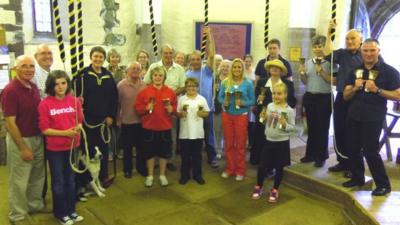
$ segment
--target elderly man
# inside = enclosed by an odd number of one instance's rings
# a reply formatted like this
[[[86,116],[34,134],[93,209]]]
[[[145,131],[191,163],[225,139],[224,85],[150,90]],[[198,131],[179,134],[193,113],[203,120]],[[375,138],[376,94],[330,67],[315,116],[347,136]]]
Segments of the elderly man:
[[[38,114],[37,109],[40,99],[38,87],[30,80],[34,77],[35,69],[34,58],[24,55],[17,58],[15,67],[17,75],[5,88],[2,93],[1,102],[4,113],[8,133],[6,139],[10,172],[9,185],[9,194],[10,210],[9,217],[10,221],[14,222],[26,219],[28,213],[40,212],[44,209],[42,194],[45,174],[44,173],[43,139],[38,126]]]
[[[185,69],[181,66],[173,61],[174,49],[171,45],[167,44],[161,48],[161,52],[162,58],[161,60],[150,65],[144,78],[144,82],[147,84],[151,84],[150,72],[153,68],[161,66],[166,70],[167,77],[164,83],[169,87],[174,90],[177,96],[183,93],[185,89],[185,82],[186,78],[185,73]],[[174,125],[172,130],[173,148],[171,149],[176,149],[177,125],[178,121],[174,117],[173,122]],[[176,166],[171,162],[167,163],[167,168],[172,171],[176,171]],[[174,158],[175,152],[174,150],[171,157]]]
[[[387,109],[386,105],[388,100],[400,101],[400,80],[398,71],[379,58],[380,49],[378,41],[374,39],[366,39],[362,45],[361,50],[361,55],[364,63],[349,74],[343,94],[344,100],[348,101],[351,100],[348,112],[347,124],[348,130],[350,157],[350,166],[353,177],[342,185],[346,187],[360,186],[364,184],[364,165],[363,156],[365,156],[367,163],[375,183],[376,187],[371,194],[375,196],[381,196],[390,193],[391,189],[390,182],[385,170],[383,162],[379,153],[379,137],[381,132]]]
[[[190,56],[190,70],[186,72],[187,77],[193,77],[197,79],[199,83],[199,92],[206,100],[211,112],[214,112],[213,93],[213,83],[214,79],[213,74],[215,50],[215,46],[213,38],[210,30],[207,26],[204,29],[205,34],[207,37],[208,46],[207,51],[208,54],[207,65],[202,67],[201,56],[201,52],[195,50]],[[216,158],[216,153],[214,137],[213,114],[214,113],[210,113],[204,120],[205,138],[205,144],[207,152],[208,162],[213,168],[217,168],[218,164]]]
[[[125,178],[132,178],[132,149],[134,145],[136,149],[136,171],[143,176],[147,176],[146,161],[143,155],[142,142],[141,136],[142,132],[141,121],[139,116],[132,105],[136,100],[138,93],[147,86],[141,79],[140,72],[141,74],[141,64],[135,60],[127,66],[126,73],[126,77],[117,84],[118,93],[119,109],[117,115],[117,125],[121,127],[121,137],[123,149],[123,169]]]
[[[48,74],[53,63],[53,55],[51,50],[47,44],[40,44],[37,48],[37,50],[34,56],[37,63],[36,69],[33,81],[38,87],[40,91],[40,94],[41,98],[45,98],[45,85]]]
[[[337,159],[338,163],[328,169],[331,172],[345,171],[345,177],[351,177],[351,173],[348,173],[349,167],[348,156],[349,150],[347,144],[346,120],[349,103],[343,100],[343,94],[345,83],[350,72],[362,63],[360,48],[362,41],[361,33],[354,29],[350,29],[346,35],[346,47],[344,50],[343,48],[333,51],[333,63],[339,65],[339,68],[336,77],[336,90],[337,92],[334,104],[334,111],[333,115],[334,121],[334,127],[336,146]],[[328,39],[326,42],[324,52],[327,55],[326,60],[330,61],[332,52],[331,31],[337,26],[332,20],[329,26],[327,35]]]
[[[278,59],[283,62],[288,71],[285,77],[289,79],[290,80],[292,80],[291,75],[292,77],[292,70],[289,62],[283,58],[280,54],[281,44],[279,40],[277,39],[272,39],[267,43],[267,47],[266,49],[268,54],[265,58],[260,60],[257,64],[255,72],[256,76],[256,80],[258,80],[261,78],[268,78],[269,76],[267,73],[266,69],[264,68],[265,62],[271,60]]]

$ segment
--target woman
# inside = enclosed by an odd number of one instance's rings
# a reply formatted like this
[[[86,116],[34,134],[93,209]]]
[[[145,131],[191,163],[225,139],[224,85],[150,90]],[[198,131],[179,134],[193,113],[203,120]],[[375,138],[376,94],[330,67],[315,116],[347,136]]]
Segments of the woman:
[[[140,50],[137,54],[136,56],[136,60],[141,64],[141,71],[140,75],[143,81],[145,74],[146,74],[150,64],[149,57],[149,53],[145,50]]]
[[[214,104],[215,108],[214,113],[214,121],[215,143],[215,147],[217,151],[217,158],[222,158],[223,148],[223,140],[222,133],[223,135],[222,116],[222,106],[220,102],[218,101],[218,97],[216,94]],[[216,93],[219,93],[220,86],[222,81],[227,78],[229,72],[229,68],[231,63],[231,61],[226,59],[222,61],[219,64],[216,76],[215,85]]]
[[[75,175],[71,167],[70,160],[70,152],[72,143],[75,143],[74,147],[79,147],[80,132],[83,118],[81,101],[70,94],[70,79],[64,71],[56,70],[49,73],[46,83],[45,91],[48,96],[38,105],[39,119],[39,126],[46,139],[46,154],[49,164],[52,184],[53,204],[53,210],[54,216],[58,219],[61,224],[72,224],[75,222],[82,221],[83,217],[77,214],[75,210]]]
[[[255,92],[257,99],[255,111],[256,116],[254,132],[255,134],[254,143],[250,151],[250,164],[256,165],[259,163],[260,153],[265,143],[266,138],[264,133],[265,127],[263,123],[260,123],[260,113],[266,108],[268,104],[272,102],[272,93],[274,85],[280,83],[285,83],[287,87],[288,91],[287,95],[287,102],[290,107],[294,108],[296,104],[296,99],[294,95],[294,89],[293,82],[286,79],[281,78],[286,75],[287,71],[288,71],[285,65],[278,59],[273,60],[265,62],[265,67],[266,71],[270,74],[270,78],[263,78],[258,80]]]
[[[119,64],[121,61],[121,56],[115,49],[111,49],[107,54],[107,61],[109,64],[107,68],[112,74],[116,84],[118,84],[125,76],[125,68],[121,66],[119,66]]]
[[[91,64],[80,72],[74,79],[74,83],[76,96],[81,96],[83,101],[84,119],[83,127],[87,135],[87,140],[89,147],[89,153],[92,158],[96,151],[94,148],[96,146],[101,150],[102,156],[99,178],[102,182],[104,187],[108,187],[112,181],[108,179],[108,145],[110,138],[109,128],[113,123],[116,114],[118,101],[118,95],[116,85],[112,75],[103,65],[106,57],[106,52],[101,46],[91,48],[90,55]]]
[[[244,64],[242,60],[236,57],[233,61],[227,78],[222,82],[218,97],[218,101],[223,102],[224,111],[222,113],[222,121],[224,129],[224,148],[226,155],[226,167],[221,176],[224,178],[228,178],[229,176],[236,175],[236,180],[241,182],[244,178],[246,169],[245,154],[247,138],[247,131],[248,121],[247,116],[249,108],[255,103],[254,91],[254,87],[251,81],[246,78],[244,74]]]
[[[175,91],[164,84],[166,77],[166,72],[162,66],[153,68],[150,72],[150,78],[152,83],[140,92],[137,97],[134,106],[136,111],[141,117],[143,132],[143,146],[145,157],[147,160],[148,175],[145,180],[145,186],[150,188],[153,184],[154,165],[155,157],[159,158],[160,175],[159,180],[162,187],[168,186],[168,181],[165,175],[167,160],[171,155],[172,145],[171,130],[173,125],[172,122],[172,117],[176,112],[176,105],[177,103]]]

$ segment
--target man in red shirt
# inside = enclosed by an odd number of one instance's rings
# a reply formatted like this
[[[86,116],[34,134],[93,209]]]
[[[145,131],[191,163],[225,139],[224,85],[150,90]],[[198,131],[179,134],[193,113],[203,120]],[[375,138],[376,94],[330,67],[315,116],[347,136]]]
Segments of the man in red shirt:
[[[17,76],[4,89],[1,96],[1,102],[8,132],[6,139],[10,172],[9,196],[10,208],[9,219],[13,222],[25,219],[28,213],[33,213],[43,210],[44,206],[42,197],[42,193],[44,181],[43,139],[38,126],[38,115],[37,108],[40,101],[39,89],[31,80],[35,73],[35,69],[34,58],[24,55],[17,58],[16,65]]]

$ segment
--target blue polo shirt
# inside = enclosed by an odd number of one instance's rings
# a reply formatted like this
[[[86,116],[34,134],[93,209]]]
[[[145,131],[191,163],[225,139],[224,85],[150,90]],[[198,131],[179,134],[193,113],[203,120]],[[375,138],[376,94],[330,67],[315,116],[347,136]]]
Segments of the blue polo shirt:
[[[360,50],[359,51],[358,49],[356,53],[352,53],[352,52],[346,49],[341,48],[337,50],[333,51],[333,63],[338,65],[339,67],[338,72],[337,70],[336,77],[337,81],[336,90],[339,92],[343,92],[345,87],[348,76],[351,72],[353,70],[358,67],[363,63]],[[330,55],[329,55],[325,57],[325,59],[330,62]]]
[[[207,101],[207,103],[210,107],[211,112],[215,111],[214,110],[213,97],[213,74],[211,70],[208,66],[204,66],[199,70],[195,71],[189,70],[186,72],[186,76],[189,77],[193,77],[197,79],[199,83],[199,88],[198,90],[201,96],[202,95]]]
[[[370,92],[366,92],[362,89],[357,91],[354,95],[351,101],[348,112],[348,116],[352,119],[358,121],[366,122],[379,121],[383,121],[385,117],[387,109],[387,99],[382,97],[375,93]],[[378,77],[374,80],[377,87],[385,90],[395,90],[400,88],[400,83],[399,72],[395,69],[386,63],[381,59],[370,69],[378,72]],[[365,68],[364,64],[363,64],[349,73],[348,78],[346,85],[354,85],[356,77],[355,76],[355,71],[359,69],[363,70],[363,79],[367,81],[370,70]]]
[[[257,64],[255,72],[256,75],[260,76],[260,78],[268,78],[269,76],[264,66],[267,60],[270,60],[270,58],[268,55],[266,59],[261,59]],[[293,76],[292,75],[292,71],[290,63],[281,56],[279,55],[278,59],[284,64],[287,69],[288,72],[286,76],[284,76],[285,78]]]

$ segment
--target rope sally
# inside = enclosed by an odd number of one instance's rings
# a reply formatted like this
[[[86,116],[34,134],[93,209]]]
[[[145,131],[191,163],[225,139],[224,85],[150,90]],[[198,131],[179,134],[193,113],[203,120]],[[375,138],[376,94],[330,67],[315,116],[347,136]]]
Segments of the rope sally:
[[[158,55],[158,51],[156,35],[155,26],[154,18],[153,7],[152,0],[149,0],[149,7],[150,13],[151,27],[152,37],[153,51],[156,58]]]
[[[206,52],[207,40],[207,36],[204,32],[202,36],[201,53],[201,58],[202,60],[205,58]],[[208,17],[208,0],[205,0],[204,11],[204,27],[208,27],[209,26]]]
[[[65,49],[62,34],[61,22],[60,17],[58,1],[56,0],[52,0],[53,10],[53,15],[55,19],[56,37],[57,35],[58,46],[60,54],[60,57],[64,65],[64,70],[65,68]]]
[[[69,35],[70,45],[71,65],[71,69],[72,77],[76,77],[78,73],[77,53],[76,31],[75,14],[74,4],[74,0],[69,0],[68,2],[69,22],[69,29],[70,37]]]
[[[77,26],[78,44],[78,51],[79,69],[81,71],[83,69],[84,65],[83,45],[83,32],[82,13],[82,4],[81,0],[77,0]]]
[[[331,19],[332,21],[336,22],[336,0],[332,0],[331,15]],[[336,29],[334,28],[332,29],[331,30],[331,41],[333,42],[335,39],[335,35]]]
[[[266,0],[265,11],[265,18],[264,35],[264,42],[265,48],[267,48],[269,36],[268,30],[269,32],[269,0]]]

